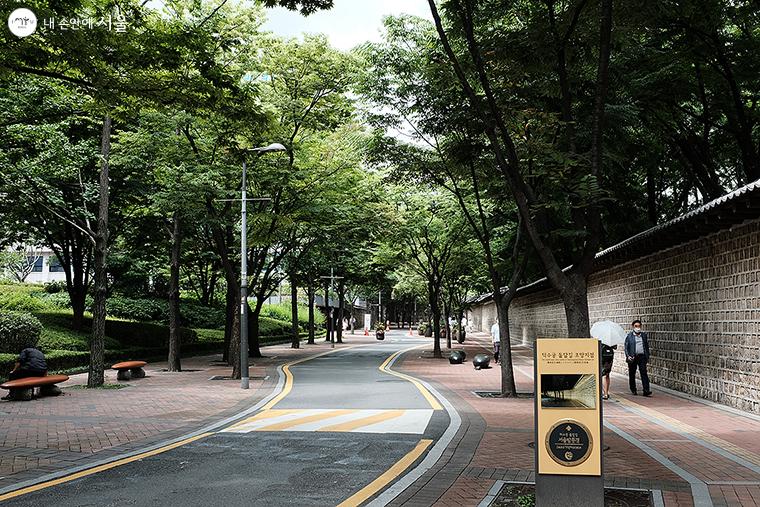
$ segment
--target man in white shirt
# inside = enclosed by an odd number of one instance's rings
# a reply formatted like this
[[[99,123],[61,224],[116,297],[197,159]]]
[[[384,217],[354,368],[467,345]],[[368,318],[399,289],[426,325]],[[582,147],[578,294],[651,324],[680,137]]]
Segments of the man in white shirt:
[[[498,320],[491,326],[491,333],[493,345],[494,353],[494,363],[498,364],[499,360],[500,350],[500,334]]]

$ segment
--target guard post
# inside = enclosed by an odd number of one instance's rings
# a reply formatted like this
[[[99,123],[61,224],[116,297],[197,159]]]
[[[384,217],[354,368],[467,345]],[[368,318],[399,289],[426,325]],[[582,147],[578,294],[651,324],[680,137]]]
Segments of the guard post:
[[[600,392],[600,365],[601,349],[600,342],[595,339],[552,339],[542,338],[536,340],[534,352],[535,404],[535,419],[536,507],[560,506],[567,507],[602,507],[604,503],[604,483],[602,473],[602,408]]]

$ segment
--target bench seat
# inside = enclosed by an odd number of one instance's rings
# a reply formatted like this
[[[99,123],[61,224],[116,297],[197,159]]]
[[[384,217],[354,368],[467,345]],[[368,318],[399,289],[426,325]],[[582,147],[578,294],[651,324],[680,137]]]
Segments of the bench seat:
[[[12,400],[28,401],[32,399],[35,387],[40,387],[40,396],[56,396],[61,394],[61,390],[55,385],[69,380],[68,375],[50,375],[41,377],[29,377],[8,381],[0,385],[1,389],[8,389]]]

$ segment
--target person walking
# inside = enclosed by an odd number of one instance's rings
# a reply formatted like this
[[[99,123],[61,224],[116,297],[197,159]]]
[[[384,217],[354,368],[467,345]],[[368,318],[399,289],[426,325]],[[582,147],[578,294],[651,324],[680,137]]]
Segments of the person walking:
[[[603,399],[609,399],[610,375],[614,358],[615,350],[618,345],[610,346],[602,343],[602,381]]]
[[[647,333],[642,331],[642,325],[641,321],[637,319],[632,322],[632,331],[626,336],[625,343],[625,352],[629,373],[629,386],[632,394],[637,395],[636,378],[636,369],[638,368],[640,374],[643,391],[643,396],[651,396],[650,384],[647,372],[647,365],[650,354]]]
[[[494,363],[498,365],[500,354],[500,334],[499,330],[498,319],[491,327],[491,333],[494,352]]]

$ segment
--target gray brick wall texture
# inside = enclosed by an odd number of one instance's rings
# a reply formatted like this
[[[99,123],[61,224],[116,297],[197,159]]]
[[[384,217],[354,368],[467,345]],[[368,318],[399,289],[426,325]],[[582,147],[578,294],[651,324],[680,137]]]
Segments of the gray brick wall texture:
[[[650,379],[659,385],[751,412],[760,413],[760,220],[756,220],[642,258],[595,272],[590,279],[588,296],[591,322],[610,319],[629,329],[631,320],[641,319],[649,337],[652,356],[649,365]],[[532,343],[536,337],[565,337],[567,332],[563,307],[555,292],[549,289],[516,298],[510,309],[510,334],[514,342]],[[486,332],[495,319],[494,303],[487,303],[473,310],[469,324]],[[628,374],[621,349],[617,355],[614,368],[619,373]]]

